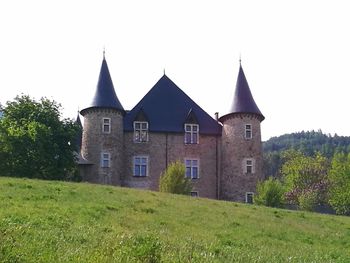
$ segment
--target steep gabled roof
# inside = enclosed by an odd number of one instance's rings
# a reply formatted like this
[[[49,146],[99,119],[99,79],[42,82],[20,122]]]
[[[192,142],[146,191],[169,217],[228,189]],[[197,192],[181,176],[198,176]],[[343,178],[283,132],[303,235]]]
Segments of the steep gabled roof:
[[[254,100],[247,81],[243,70],[241,64],[240,66],[238,76],[236,84],[236,87],[232,104],[229,112],[227,115],[220,117],[222,118],[228,115],[238,113],[247,113],[254,114],[258,115],[261,120],[261,122],[264,118],[263,114],[261,112],[256,104]]]
[[[202,109],[173,82],[164,74],[160,79],[153,87],[130,112],[127,113],[124,118],[124,131],[133,131],[133,122],[135,121],[140,110],[146,115],[149,122],[149,131],[154,132],[184,132],[184,125],[189,116],[189,113],[194,115],[198,121],[200,134],[208,134],[221,135],[221,125],[219,124]]]
[[[115,92],[114,86],[110,75],[107,63],[104,56],[101,67],[97,86],[94,97],[92,101],[89,106],[81,111],[82,116],[86,110],[92,108],[109,108],[119,110],[125,112]]]

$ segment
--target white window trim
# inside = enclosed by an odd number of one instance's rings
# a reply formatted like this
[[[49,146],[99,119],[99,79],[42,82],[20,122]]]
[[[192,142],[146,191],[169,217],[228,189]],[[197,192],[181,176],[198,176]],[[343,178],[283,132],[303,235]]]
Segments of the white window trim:
[[[245,195],[245,203],[248,203],[248,195],[252,195],[252,203],[254,203],[254,192],[246,192]],[[249,204],[251,204],[250,202]]]
[[[102,133],[106,134],[110,134],[111,132],[111,118],[107,118],[106,117],[102,118]],[[104,126],[105,128],[105,124],[108,125],[108,131],[105,131]],[[105,123],[105,120],[108,120],[108,123]]]
[[[149,156],[143,155],[136,155],[138,156],[133,156],[133,160],[132,171],[133,177],[148,177],[149,175]],[[146,158],[146,174],[145,176],[137,175],[135,173],[136,158]]]
[[[197,124],[185,123],[184,126],[184,131],[185,133],[184,138],[184,142],[186,145],[191,144],[199,144],[199,125]],[[190,142],[186,142],[186,132],[187,134],[186,127],[189,126],[191,127],[190,135],[191,133],[191,140]],[[193,128],[195,125],[197,128],[197,132],[195,132],[197,135],[197,142],[193,142],[193,133],[194,135]]]
[[[253,128],[252,124],[249,124],[249,123],[247,124],[245,124],[245,130],[244,135],[245,139],[249,140],[253,138],[253,130],[252,126]],[[247,137],[247,131],[250,130],[250,137]],[[249,125],[250,127],[250,129],[247,129],[247,126]]]
[[[244,174],[255,174],[255,159],[253,158],[244,158],[242,163],[243,169]],[[250,173],[248,173],[247,168],[248,164],[247,166],[247,161],[251,161],[252,165],[251,164],[252,168],[252,172]]]
[[[110,153],[106,152],[101,152],[101,159],[100,164],[101,168],[110,168],[111,166],[111,157]],[[104,161],[108,161],[108,166],[104,166]],[[105,154],[109,156],[106,159],[104,156]]]
[[[133,124],[134,128],[134,132],[133,141],[136,143],[141,143],[148,142],[149,140],[149,126],[148,122],[144,121],[134,121]],[[136,128],[136,124],[140,124],[140,131],[139,129],[140,133],[142,131],[146,131],[146,140],[144,141],[140,140],[136,140],[135,137]],[[143,124],[146,123],[146,130],[144,130],[141,128],[142,124]],[[141,134],[140,137],[141,139]]]
[[[191,178],[192,180],[196,180],[200,178],[200,162],[199,158],[186,158],[184,159],[185,169],[185,177],[187,177],[186,174],[186,170],[187,166],[186,165],[186,161],[191,161]],[[194,178],[193,175],[193,170],[192,161],[197,161],[197,177]]]

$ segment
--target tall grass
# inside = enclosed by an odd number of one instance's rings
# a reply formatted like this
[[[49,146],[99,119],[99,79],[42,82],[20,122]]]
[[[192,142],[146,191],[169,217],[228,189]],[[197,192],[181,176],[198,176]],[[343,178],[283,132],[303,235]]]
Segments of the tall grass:
[[[0,178],[0,262],[246,262],[350,262],[350,218],[268,208],[234,203],[115,187],[84,184],[20,179]]]

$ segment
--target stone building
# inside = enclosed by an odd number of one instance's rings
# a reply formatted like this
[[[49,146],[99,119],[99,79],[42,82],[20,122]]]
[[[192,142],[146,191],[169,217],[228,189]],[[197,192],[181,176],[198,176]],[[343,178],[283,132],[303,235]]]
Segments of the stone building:
[[[192,195],[210,198],[246,202],[252,202],[257,182],[262,176],[262,150],[260,128],[260,124],[264,117],[255,103],[241,65],[239,69],[235,93],[230,111],[225,115],[215,119],[210,116],[188,96],[169,78],[164,74],[159,80],[130,112],[124,109],[116,94],[106,61],[104,56],[102,63],[96,91],[91,104],[80,112],[84,119],[84,123],[81,147],[80,170],[83,180],[88,182],[154,190],[158,190],[160,174],[173,162],[178,160],[184,163],[186,168],[185,176],[191,178],[194,185]]]

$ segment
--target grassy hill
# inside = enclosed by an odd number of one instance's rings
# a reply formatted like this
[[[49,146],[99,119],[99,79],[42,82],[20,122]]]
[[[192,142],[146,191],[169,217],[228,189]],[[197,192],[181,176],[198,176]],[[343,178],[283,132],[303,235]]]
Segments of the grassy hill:
[[[0,262],[246,262],[350,262],[350,218],[267,208],[229,202],[218,201],[130,189],[97,185],[7,178],[0,178]]]

